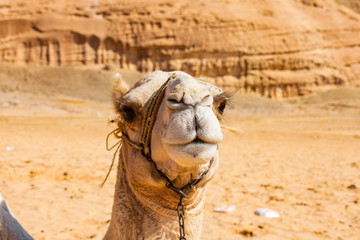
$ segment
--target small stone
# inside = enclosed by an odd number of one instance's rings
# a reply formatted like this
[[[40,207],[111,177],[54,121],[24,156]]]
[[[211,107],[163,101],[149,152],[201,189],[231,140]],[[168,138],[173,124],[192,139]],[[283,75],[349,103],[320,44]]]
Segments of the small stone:
[[[347,188],[353,190],[357,189],[356,185],[354,184],[349,185]]]
[[[8,146],[3,149],[7,151],[12,151],[16,150],[16,147],[15,147]]]
[[[235,210],[235,206],[233,205],[223,205],[219,207],[213,209],[214,212],[221,212],[225,213],[227,212],[231,212]]]
[[[253,231],[247,230],[245,229],[237,232],[242,235],[242,236],[247,238],[252,237],[256,234],[253,233]]]
[[[262,216],[270,218],[278,218],[281,216],[278,213],[272,210],[264,208],[258,208],[257,210],[256,208],[255,214],[259,216]]]

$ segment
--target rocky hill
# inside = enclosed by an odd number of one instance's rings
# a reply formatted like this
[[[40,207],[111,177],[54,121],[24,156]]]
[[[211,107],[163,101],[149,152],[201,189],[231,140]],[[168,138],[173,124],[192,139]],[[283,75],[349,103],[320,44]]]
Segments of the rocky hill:
[[[360,8],[356,1],[346,0],[240,0],[201,0],[197,1],[183,0],[137,0],[133,1],[115,0],[66,0],[60,1],[42,0],[5,0],[0,2],[0,61],[19,64],[60,66],[67,65],[101,65],[110,64],[126,70],[148,72],[156,69],[169,70],[182,70],[228,89],[236,89],[273,98],[300,96],[333,88],[338,85],[347,85],[360,86]]]

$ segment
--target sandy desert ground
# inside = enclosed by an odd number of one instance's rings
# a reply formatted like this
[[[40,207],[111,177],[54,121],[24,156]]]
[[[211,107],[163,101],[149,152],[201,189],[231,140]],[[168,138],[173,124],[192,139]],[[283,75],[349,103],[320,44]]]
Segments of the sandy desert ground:
[[[228,113],[224,124],[243,130],[244,134],[239,136],[226,132],[224,141],[220,147],[221,163],[215,179],[209,184],[205,209],[202,239],[315,239],[358,240],[360,236],[360,89],[343,87],[339,89],[309,97],[289,100],[270,100],[254,96],[236,95],[232,107]],[[64,97],[63,93],[53,93],[56,86],[44,88],[40,95],[38,88],[30,92],[29,88],[6,85],[2,79],[2,90],[0,100],[0,191],[17,218],[35,239],[44,240],[91,239],[101,239],[107,228],[110,218],[116,170],[113,170],[108,181],[103,188],[99,188],[110,164],[113,153],[105,151],[105,136],[115,127],[108,123],[114,115],[108,100],[91,101],[89,95],[82,98]],[[280,214],[280,218],[267,218],[253,214],[257,208],[268,208]],[[235,210],[228,213],[219,213],[212,210],[222,205],[235,205]]]

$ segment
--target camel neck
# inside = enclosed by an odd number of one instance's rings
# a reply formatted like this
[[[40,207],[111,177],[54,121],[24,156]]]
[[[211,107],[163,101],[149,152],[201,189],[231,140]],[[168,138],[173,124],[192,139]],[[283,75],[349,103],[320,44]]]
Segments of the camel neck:
[[[124,153],[122,153],[122,158],[119,163],[117,177],[111,223],[108,231],[104,239],[177,239],[179,236],[179,225],[177,213],[177,207],[180,197],[170,189],[166,188],[165,183],[162,179],[154,179],[149,164],[143,161],[140,165],[139,157],[136,153],[131,156],[131,161],[127,162]],[[200,235],[203,207],[204,203],[205,189],[203,187],[196,189],[184,199],[185,211],[186,235],[191,239],[198,239]],[[144,173],[139,176],[139,171],[144,171],[147,169],[148,173]],[[136,170],[132,168],[133,164],[137,164]]]

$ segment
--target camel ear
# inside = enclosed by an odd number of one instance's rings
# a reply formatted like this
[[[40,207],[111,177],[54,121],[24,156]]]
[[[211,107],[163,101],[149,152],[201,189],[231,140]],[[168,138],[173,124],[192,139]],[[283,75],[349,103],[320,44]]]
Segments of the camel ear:
[[[130,90],[130,88],[128,84],[124,81],[121,74],[119,73],[115,73],[113,76],[113,82],[112,93],[113,103],[116,110],[116,111],[120,113],[120,108],[119,110],[120,104],[120,100],[122,96]]]

